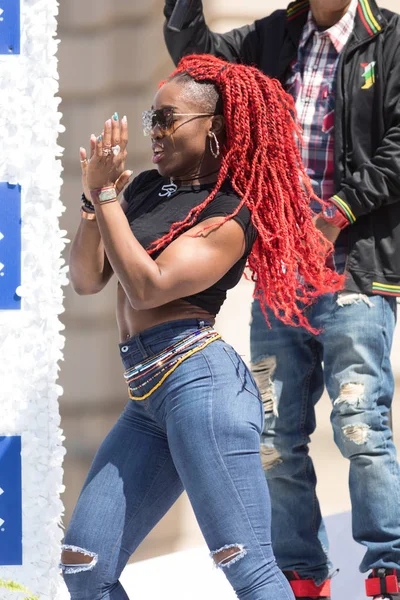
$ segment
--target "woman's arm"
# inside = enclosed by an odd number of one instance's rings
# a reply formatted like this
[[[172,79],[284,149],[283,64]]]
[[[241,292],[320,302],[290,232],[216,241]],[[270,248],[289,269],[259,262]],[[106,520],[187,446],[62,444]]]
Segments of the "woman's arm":
[[[111,277],[113,272],[109,262],[105,254],[104,247],[96,220],[88,220],[82,219],[74,239],[71,246],[69,264],[70,280],[75,291],[81,295],[88,295],[97,293],[103,289]]]
[[[215,217],[204,221],[189,230],[174,241],[160,254],[156,261],[150,257],[133,235],[121,208],[116,202],[96,208],[99,227],[106,252],[112,267],[133,308],[139,310],[145,310],[163,305],[176,299],[195,294],[213,285],[242,257],[245,249],[245,241],[243,229],[235,220],[229,220],[219,227],[203,231],[208,225],[216,225],[225,219],[221,217]]]
[[[112,276],[113,271],[105,253],[104,245],[101,239],[100,231],[96,220],[87,220],[82,218],[76,234],[72,243],[70,252],[69,265],[70,280],[74,289],[78,294],[83,295],[95,294],[103,289]],[[82,185],[86,198],[90,198],[90,191],[87,184],[87,172],[88,162],[85,149],[81,147],[80,154],[82,173]],[[131,173],[126,171],[118,180],[116,186],[117,194],[121,191],[127,182]],[[93,155],[96,139],[93,135],[90,140],[91,152],[91,158]],[[123,198],[121,201],[121,207],[124,212],[127,206],[126,202]]]

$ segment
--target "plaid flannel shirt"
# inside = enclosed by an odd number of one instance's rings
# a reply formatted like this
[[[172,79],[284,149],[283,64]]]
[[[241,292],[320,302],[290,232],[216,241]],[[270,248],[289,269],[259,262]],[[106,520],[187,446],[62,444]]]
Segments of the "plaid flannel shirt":
[[[296,60],[292,65],[291,72],[286,85],[287,91],[294,97],[299,122],[303,130],[303,144],[300,148],[303,163],[312,182],[315,194],[328,202],[334,194],[334,126],[336,75],[340,54],[353,30],[358,0],[352,0],[349,9],[339,22],[325,30],[320,30],[314,20],[310,9],[300,41]],[[350,223],[344,215],[333,203],[324,211],[324,218],[333,224],[343,229]],[[344,269],[345,255],[345,248],[336,246],[335,253],[335,265],[338,270]],[[319,206],[311,206],[317,213],[321,210]]]

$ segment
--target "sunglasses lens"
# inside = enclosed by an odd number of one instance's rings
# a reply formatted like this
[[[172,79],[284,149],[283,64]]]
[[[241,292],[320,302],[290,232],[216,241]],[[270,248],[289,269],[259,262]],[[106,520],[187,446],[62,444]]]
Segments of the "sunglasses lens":
[[[157,122],[160,128],[165,132],[166,132],[172,127],[173,123],[173,113],[172,109],[168,108],[164,108],[157,111]]]
[[[169,108],[162,108],[164,109],[152,110],[148,110],[143,112],[142,117],[142,122],[144,135],[151,135],[152,130],[156,127],[158,127],[165,133],[171,129],[173,125],[173,110]]]
[[[148,137],[151,133],[153,126],[153,115],[155,111],[153,110],[147,110],[142,113],[142,120],[143,134]]]

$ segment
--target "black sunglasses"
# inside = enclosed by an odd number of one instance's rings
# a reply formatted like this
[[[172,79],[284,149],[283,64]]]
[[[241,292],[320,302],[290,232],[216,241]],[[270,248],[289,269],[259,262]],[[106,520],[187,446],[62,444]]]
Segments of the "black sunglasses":
[[[155,110],[153,109],[144,111],[142,114],[142,118],[143,132],[145,136],[151,135],[152,131],[157,125],[163,133],[167,133],[172,130],[174,123],[174,117],[181,116],[191,116],[195,117],[202,116],[211,116],[215,113],[175,113],[172,108],[167,107]]]

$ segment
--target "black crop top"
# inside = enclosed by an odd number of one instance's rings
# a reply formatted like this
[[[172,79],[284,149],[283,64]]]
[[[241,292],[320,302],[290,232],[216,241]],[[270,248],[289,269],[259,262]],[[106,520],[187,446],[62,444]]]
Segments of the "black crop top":
[[[128,204],[126,215],[133,233],[141,245],[147,249],[151,243],[160,238],[169,232],[172,224],[184,220],[191,209],[202,203],[212,191],[214,184],[204,184],[193,186],[182,186],[172,194],[168,191],[170,184],[168,179],[161,176],[157,170],[144,171],[134,179],[125,190],[124,197]],[[255,229],[251,222],[251,215],[249,209],[244,205],[233,219],[241,225],[245,234],[245,251],[242,258],[216,283],[208,289],[194,295],[182,299],[201,308],[214,315],[218,313],[226,297],[227,290],[233,288],[239,281],[243,273],[247,258],[251,250],[257,234]],[[213,200],[200,214],[196,222],[199,223],[211,217],[230,215],[238,205],[240,199],[227,180],[223,185]],[[151,255],[154,260],[163,250],[159,250]]]

